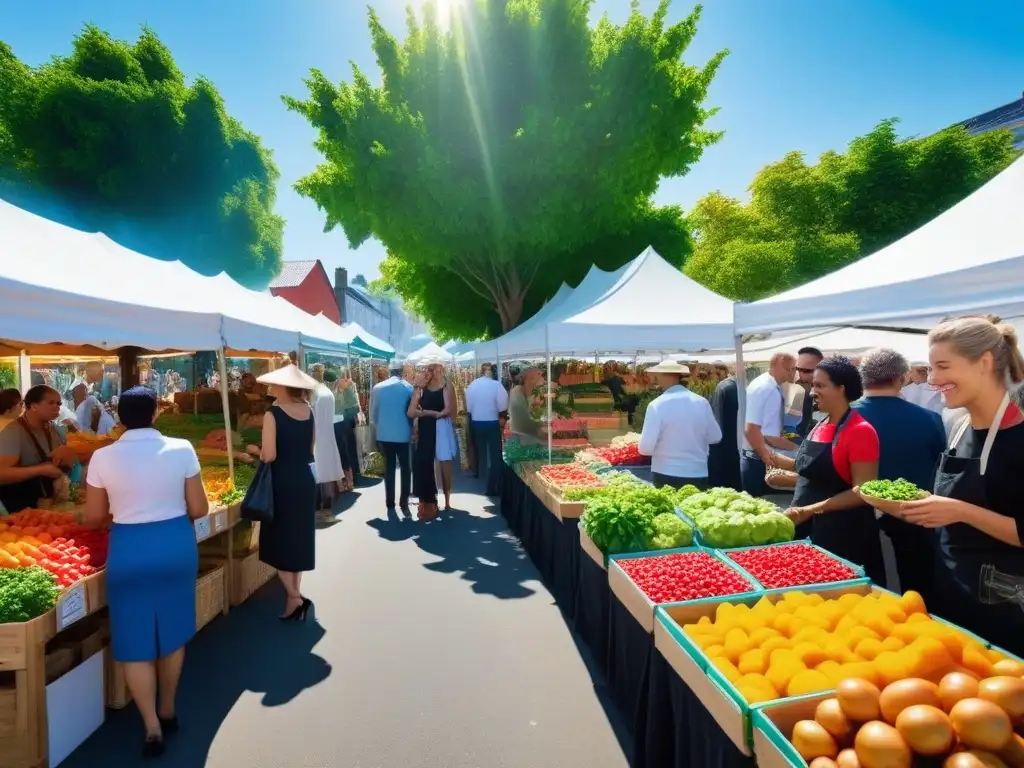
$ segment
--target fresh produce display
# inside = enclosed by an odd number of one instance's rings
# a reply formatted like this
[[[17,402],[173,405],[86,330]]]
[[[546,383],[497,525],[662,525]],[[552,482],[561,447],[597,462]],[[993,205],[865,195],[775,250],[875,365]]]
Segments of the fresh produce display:
[[[574,419],[554,419],[549,426],[552,433],[553,439],[586,439],[588,436],[588,427],[585,421]]]
[[[686,547],[692,545],[693,533],[692,528],[673,512],[665,512],[655,516],[652,521],[653,533],[650,544],[652,549],[656,550]]]
[[[0,568],[0,624],[23,622],[28,621],[44,614],[53,608],[60,593],[57,580],[54,574],[36,566],[21,568]]]
[[[693,520],[706,545],[713,547],[728,548],[758,545],[791,541],[795,534],[795,524],[772,503],[729,488],[713,488],[708,491],[689,495],[679,502],[680,509]]]
[[[615,466],[639,466],[650,462],[650,457],[639,454],[638,443],[628,442],[618,445],[614,444],[606,447],[591,448],[591,453]]]
[[[624,483],[604,494],[598,494],[587,499],[582,522],[584,532],[604,554],[615,554],[646,551],[654,548],[655,529],[653,524],[656,517],[665,514],[674,514],[674,504],[669,493],[644,483]]]
[[[838,682],[835,696],[818,703],[813,719],[797,721],[789,737],[795,749],[814,768],[836,767],[899,768],[941,764],[943,768],[1018,768],[1024,764],[1024,739],[1013,731],[1024,723],[1024,680],[1018,675],[1002,675],[981,679],[959,672],[949,672],[938,684],[921,678],[906,678],[879,689],[872,681],[853,677]],[[956,695],[942,696],[943,689]]]
[[[867,482],[860,486],[861,492],[865,495],[891,501],[908,501],[918,499],[928,495],[928,493],[919,488],[914,484],[902,478],[895,480],[875,480]]]
[[[540,468],[538,474],[558,488],[596,487],[604,483],[596,474],[578,464],[570,463],[566,464],[546,465]]]
[[[37,565],[56,576],[59,586],[66,587],[104,566],[106,562],[109,537],[106,531],[91,529],[79,524],[70,514],[41,510],[26,510],[0,519],[0,568],[7,569],[25,568]]]
[[[856,571],[820,550],[805,543],[762,547],[727,553],[728,557],[737,563],[768,589],[774,589],[852,580],[861,577]]]
[[[549,458],[548,448],[543,445],[524,445],[514,439],[507,439],[504,444],[504,459],[506,464],[513,465],[525,462],[540,461],[548,462]],[[561,449],[554,449],[551,455],[551,462],[571,461],[573,457],[573,451]]]
[[[255,474],[255,469],[248,465],[239,465],[234,468],[235,473],[234,480],[230,477],[227,465],[202,466],[201,473],[206,490],[208,500],[225,506],[229,506],[242,500]]]
[[[686,552],[621,560],[617,561],[618,565],[651,602],[658,604],[752,592],[756,588],[745,578],[709,553],[703,552]]]
[[[613,470],[597,473],[603,485],[594,487],[574,488],[567,489],[562,493],[565,499],[571,501],[581,501],[599,497],[618,498],[627,490],[636,490],[641,487],[654,488],[628,471]]]
[[[725,678],[729,679],[748,703],[829,690],[848,677],[864,678],[881,687],[914,676],[937,683],[951,671],[966,671],[979,678],[992,676],[995,663],[1005,661],[1001,655],[988,650],[963,631],[930,618],[921,595],[910,590],[901,597],[881,590],[864,595],[852,592],[828,601],[814,592],[790,591],[774,602],[767,595],[752,606],[727,602],[717,606],[714,617],[705,617],[683,628]]]

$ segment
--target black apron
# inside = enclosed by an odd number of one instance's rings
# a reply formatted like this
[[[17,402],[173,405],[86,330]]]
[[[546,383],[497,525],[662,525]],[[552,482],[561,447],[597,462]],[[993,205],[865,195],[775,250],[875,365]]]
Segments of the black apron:
[[[40,499],[51,498],[54,492],[54,480],[44,477],[35,477],[16,483],[0,486],[0,502],[7,511],[12,514],[28,508],[36,507]],[[37,465],[50,461],[50,454],[54,448],[49,424],[44,425],[44,431],[47,441],[48,451],[44,451],[24,418],[20,417],[17,422],[29,437],[37,451],[39,458]]]
[[[999,572],[1018,577],[1024,576],[1024,551],[1010,546],[1004,546],[965,523],[956,523],[939,530],[939,556],[936,560],[936,595],[941,597],[935,612],[996,645],[1019,655],[1024,654],[1024,611],[1014,603],[986,604],[981,602],[981,571],[983,566],[992,564]],[[997,413],[979,459],[956,456],[956,447],[969,425],[969,416],[952,430],[948,449],[941,457],[933,489],[934,494],[965,502],[986,509],[990,509],[984,478],[990,451],[1009,401],[1008,395]]]
[[[848,561],[863,566],[868,577],[877,584],[885,585],[885,576],[878,525],[873,509],[867,505],[815,515],[810,521],[809,534],[814,544]],[[852,485],[840,476],[833,463],[833,450],[851,413],[849,409],[838,424],[831,443],[813,441],[809,437],[801,442],[795,461],[798,480],[794,493],[793,506],[800,507],[818,503],[851,489]],[[797,532],[805,536],[808,526],[804,523]]]

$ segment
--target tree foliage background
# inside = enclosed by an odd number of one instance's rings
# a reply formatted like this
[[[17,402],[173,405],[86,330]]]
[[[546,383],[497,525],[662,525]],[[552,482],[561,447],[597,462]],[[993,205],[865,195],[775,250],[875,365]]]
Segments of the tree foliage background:
[[[228,114],[215,86],[201,77],[188,84],[169,51],[152,31],[144,29],[134,44],[117,40],[92,25],[74,39],[72,52],[32,68],[17,58],[11,48],[0,40],[0,197],[76,228],[101,231],[128,247],[157,258],[178,259],[206,275],[224,271],[249,286],[262,287],[280,270],[283,222],[273,211],[279,172],[259,139]]]
[[[971,137],[962,127],[953,127],[928,137],[900,139],[896,131],[897,120],[891,119],[880,122],[870,133],[852,140],[845,153],[826,152],[815,165],[808,165],[800,152],[792,152],[759,172],[750,186],[751,200],[747,204],[716,192],[703,197],[688,216],[696,231],[694,251],[685,268],[689,275],[717,292],[737,300],[755,300],[820,277],[890,244],[947,210],[1007,167],[1017,156],[1009,130]]]
[[[712,111],[704,107],[707,89],[725,52],[698,69],[681,60],[696,31],[700,6],[678,24],[667,24],[668,0],[646,18],[635,3],[625,24],[615,25],[606,17],[593,27],[587,22],[592,0],[468,0],[446,31],[432,2],[425,3],[422,22],[409,12],[405,42],[399,43],[370,11],[368,24],[383,79],[378,86],[355,67],[351,81],[336,85],[313,69],[306,99],[286,98],[286,103],[318,129],[323,163],[296,186],[326,214],[326,230],[341,226],[353,247],[375,235],[390,253],[382,271],[387,281],[444,336],[474,337],[509,330],[538,308],[564,280],[575,284],[595,260],[605,268],[621,266],[652,242],[680,267],[689,251],[687,228],[677,208],[654,209],[649,201],[662,177],[683,176],[720,135],[703,127]]]

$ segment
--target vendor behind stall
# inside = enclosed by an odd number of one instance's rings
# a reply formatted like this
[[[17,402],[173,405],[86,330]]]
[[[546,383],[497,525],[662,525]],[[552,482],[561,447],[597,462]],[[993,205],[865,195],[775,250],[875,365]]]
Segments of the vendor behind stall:
[[[688,366],[666,360],[646,371],[664,392],[648,405],[638,448],[640,454],[651,457],[652,478],[655,488],[666,486],[678,489],[686,485],[693,485],[701,489],[707,489],[709,476],[708,461],[710,446],[722,440],[722,431],[716,421],[710,403],[704,398],[689,391],[684,384],[690,373]]]
[[[74,415],[75,423],[80,430],[88,431],[98,435],[106,435],[116,427],[115,420],[106,410],[97,397],[90,393],[88,384],[83,381],[77,381],[70,390],[71,400],[75,408]]]
[[[1024,365],[1014,327],[992,318],[966,317],[944,321],[929,333],[931,373],[930,384],[941,393],[947,409],[965,409],[966,414],[951,431],[947,449],[940,459],[932,494],[925,499],[903,503],[902,510],[906,521],[939,531],[936,591],[942,598],[934,608],[942,616],[1015,654],[1024,655],[1024,613],[1016,603],[983,603],[982,568],[990,565],[1013,581],[1024,584],[1024,506],[1021,502],[1021,468],[1024,464],[1024,417],[1009,395],[1012,387],[1024,380]]]
[[[0,503],[11,513],[37,506],[40,500],[53,498],[54,481],[62,477],[66,471],[74,466],[76,458],[52,423],[60,414],[61,396],[57,391],[45,385],[38,385],[28,390],[24,397],[25,413],[0,431]]]
[[[879,531],[874,511],[852,489],[877,477],[880,450],[878,435],[870,423],[850,406],[864,394],[858,368],[849,359],[837,356],[822,360],[814,369],[812,390],[817,410],[826,414],[799,446],[795,460],[779,454],[772,456],[773,466],[796,471],[798,478],[792,506],[786,513],[798,527],[797,536],[809,528],[812,543],[864,568],[867,576],[877,584],[885,584],[885,577]]]
[[[545,379],[539,368],[530,367],[514,378],[518,379],[509,394],[508,406],[509,418],[509,428],[512,435],[517,438],[522,445],[541,444],[546,440],[547,426],[542,422],[533,418],[531,411],[531,397],[535,389],[545,384]]]

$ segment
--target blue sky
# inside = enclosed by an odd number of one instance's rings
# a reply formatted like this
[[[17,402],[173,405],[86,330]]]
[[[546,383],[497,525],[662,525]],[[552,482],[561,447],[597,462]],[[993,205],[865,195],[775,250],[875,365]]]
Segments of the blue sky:
[[[702,63],[720,48],[732,49],[711,89],[710,103],[722,108],[713,125],[727,133],[688,176],[663,182],[658,201],[689,206],[712,189],[742,197],[754,173],[794,148],[814,157],[826,149],[840,148],[884,117],[900,116],[904,134],[924,134],[1016,99],[1024,89],[1024,4],[1018,0],[987,0],[979,4],[939,0],[710,0],[687,61]],[[292,192],[291,185],[321,160],[311,144],[315,134],[302,118],[285,110],[279,95],[304,95],[303,77],[314,66],[336,81],[349,78],[351,60],[372,76],[376,69],[366,29],[366,4],[358,0],[124,0],[0,2],[0,38],[32,65],[69,50],[72,37],[89,21],[119,37],[135,39],[142,24],[151,26],[169,47],[187,76],[205,75],[218,86],[231,113],[260,136],[273,153],[282,174],[277,211],[287,219],[284,259],[321,259],[331,273],[336,265],[374,278],[384,249],[374,241],[352,252],[341,232],[323,234],[323,218],[313,203]],[[403,33],[405,0],[372,0],[388,29]],[[622,20],[628,12],[629,0],[596,0],[594,10]],[[693,3],[673,0],[671,19],[688,13]],[[641,0],[642,10],[651,12],[657,0]]]

